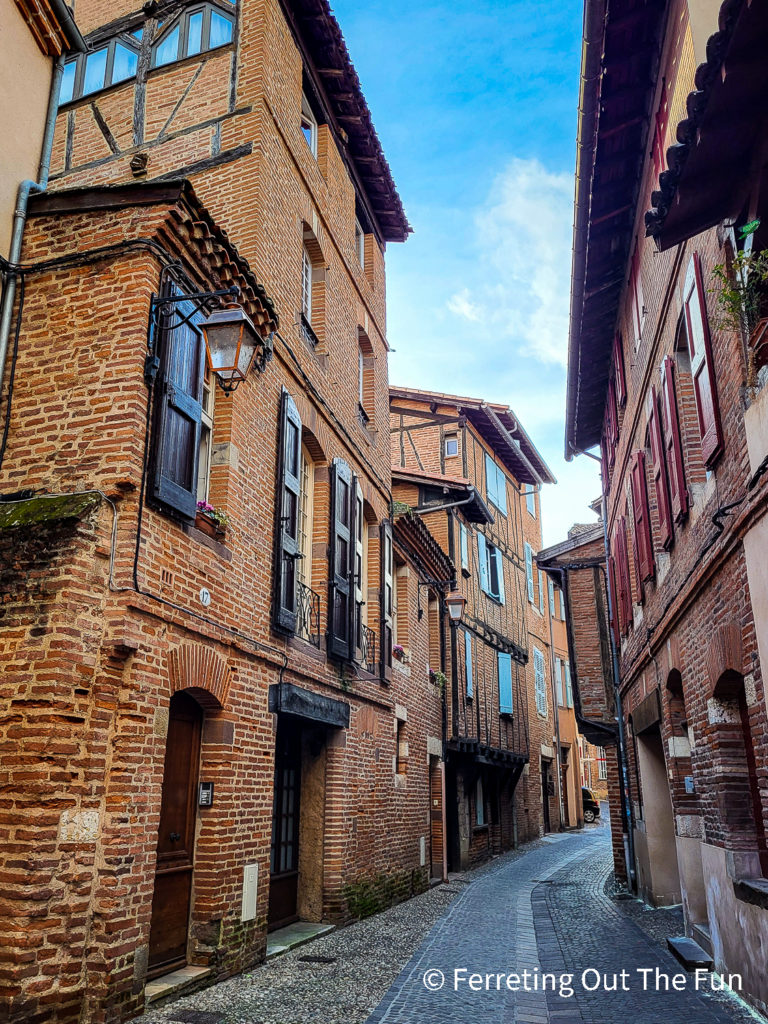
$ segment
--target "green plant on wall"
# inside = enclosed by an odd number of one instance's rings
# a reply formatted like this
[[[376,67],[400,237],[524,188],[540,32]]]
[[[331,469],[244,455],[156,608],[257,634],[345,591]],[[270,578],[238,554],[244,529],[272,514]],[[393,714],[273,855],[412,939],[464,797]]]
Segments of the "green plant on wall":
[[[718,325],[721,329],[732,330],[750,336],[759,322],[768,312],[768,250],[754,251],[743,249],[736,253],[729,265],[719,264],[714,267],[712,273],[718,287],[711,290],[716,296],[721,317]],[[740,230],[740,239],[746,239],[756,231],[761,222],[753,221]]]

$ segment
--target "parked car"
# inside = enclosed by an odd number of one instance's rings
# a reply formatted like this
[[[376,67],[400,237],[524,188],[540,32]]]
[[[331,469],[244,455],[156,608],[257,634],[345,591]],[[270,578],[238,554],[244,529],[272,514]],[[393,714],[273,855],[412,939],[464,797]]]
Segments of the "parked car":
[[[585,822],[590,823],[595,821],[600,815],[600,806],[591,790],[586,787],[582,787],[583,814]]]

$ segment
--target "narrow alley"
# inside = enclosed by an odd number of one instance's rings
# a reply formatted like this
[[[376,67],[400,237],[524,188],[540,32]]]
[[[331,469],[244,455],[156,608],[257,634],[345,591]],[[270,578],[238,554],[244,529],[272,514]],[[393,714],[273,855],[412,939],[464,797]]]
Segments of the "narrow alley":
[[[614,897],[609,827],[605,818],[581,833],[549,835],[391,910],[325,936],[235,978],[144,1015],[136,1024],[303,1024],[321,1020],[329,1024],[462,1024],[478,1018],[496,1024],[623,1024],[642,1002],[642,1021],[652,1024],[745,1024],[758,1018],[728,991],[710,992],[709,975],[696,990],[696,974],[686,972],[665,948],[665,936],[683,932],[680,908],[653,910],[638,901]],[[519,976],[519,991],[511,991],[506,981]]]

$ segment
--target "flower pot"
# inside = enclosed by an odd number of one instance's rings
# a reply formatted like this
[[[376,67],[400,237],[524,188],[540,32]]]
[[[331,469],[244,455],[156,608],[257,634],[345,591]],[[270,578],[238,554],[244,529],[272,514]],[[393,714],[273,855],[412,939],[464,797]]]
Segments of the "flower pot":
[[[198,511],[196,514],[195,523],[196,528],[213,539],[219,540],[225,535],[226,529],[209,516],[204,513]]]
[[[759,369],[768,363],[768,317],[764,317],[760,319],[751,333],[749,340],[749,346],[754,355],[754,366]]]

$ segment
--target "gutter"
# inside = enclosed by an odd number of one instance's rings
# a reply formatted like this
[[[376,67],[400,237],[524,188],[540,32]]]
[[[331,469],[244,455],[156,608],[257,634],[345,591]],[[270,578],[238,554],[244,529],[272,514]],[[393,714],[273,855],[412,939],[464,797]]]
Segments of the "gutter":
[[[75,22],[72,11],[63,0],[48,0],[61,27],[69,44],[69,53],[86,52],[87,46]]]
[[[487,404],[483,402],[481,408],[489,417],[505,439],[516,452],[519,457],[531,473],[539,486],[546,482],[538,471],[534,467],[522,450],[521,446],[504,425],[492,408]]]
[[[592,177],[597,138],[597,126],[607,0],[585,0],[582,42],[582,55],[579,96],[575,180],[573,247],[572,256],[570,320],[566,406],[565,459],[570,462],[574,454],[573,441],[576,424],[579,387],[581,376],[579,342],[587,257]]]

